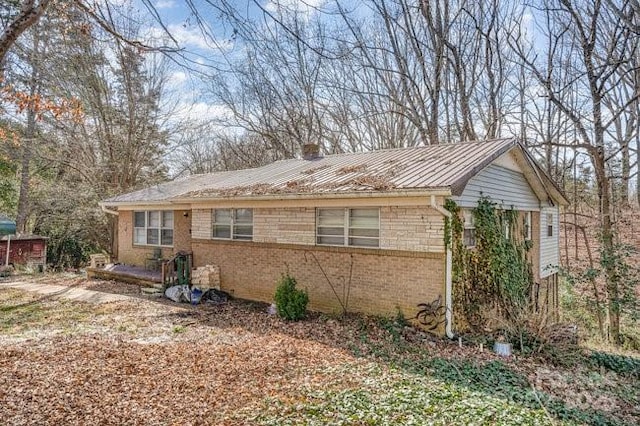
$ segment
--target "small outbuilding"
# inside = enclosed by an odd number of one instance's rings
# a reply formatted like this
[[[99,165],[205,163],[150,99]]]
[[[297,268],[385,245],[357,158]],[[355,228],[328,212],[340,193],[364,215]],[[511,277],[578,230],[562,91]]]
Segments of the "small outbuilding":
[[[266,302],[272,301],[277,281],[286,270],[309,292],[310,308],[326,312],[355,311],[394,316],[399,309],[406,317],[414,317],[419,311],[418,303],[442,304],[443,322],[449,329],[455,317],[452,306],[452,270],[450,249],[445,242],[449,211],[443,207],[451,199],[460,209],[461,219],[466,219],[481,198],[488,198],[504,209],[515,210],[524,223],[531,248],[532,273],[539,288],[544,288],[548,304],[557,304],[557,266],[559,262],[559,208],[569,202],[523,145],[514,139],[448,144],[321,156],[314,146],[306,147],[304,158],[279,161],[259,168],[197,175],[110,198],[100,203],[103,209],[118,216],[118,262],[143,266],[146,260],[157,251],[165,259],[180,251],[192,252],[194,267],[213,265],[219,269],[221,289],[237,297]],[[465,244],[473,245],[473,220],[464,220]]]
[[[32,268],[37,271],[42,272],[46,271],[47,241],[47,237],[35,235],[5,235],[0,238],[0,259],[1,265],[9,265],[14,266],[19,265]]]

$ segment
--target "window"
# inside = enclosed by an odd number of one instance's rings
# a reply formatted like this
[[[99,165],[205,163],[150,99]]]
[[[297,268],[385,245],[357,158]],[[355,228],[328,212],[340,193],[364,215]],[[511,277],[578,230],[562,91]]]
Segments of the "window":
[[[252,209],[214,209],[212,215],[213,227],[213,238],[220,239],[225,239],[244,240],[251,241],[253,238],[253,213]]]
[[[134,214],[134,244],[140,245],[163,246],[173,246],[174,218],[173,211],[136,211]]]
[[[505,239],[509,240],[510,239],[511,229],[511,219],[510,212],[506,211],[505,210],[502,214],[502,221],[503,231]]]
[[[466,247],[475,247],[476,245],[474,216],[472,210],[463,210],[463,217],[464,221],[463,226],[463,242]]]
[[[327,208],[325,209],[317,209],[317,234],[316,243],[320,245],[342,245],[364,247],[379,247],[379,208],[356,208],[352,209],[346,208]]]
[[[547,227],[547,237],[553,237],[554,233],[553,228],[553,214],[548,214],[546,215]]]
[[[525,240],[531,241],[532,237],[532,213],[529,211],[525,213],[524,224],[524,232]]]

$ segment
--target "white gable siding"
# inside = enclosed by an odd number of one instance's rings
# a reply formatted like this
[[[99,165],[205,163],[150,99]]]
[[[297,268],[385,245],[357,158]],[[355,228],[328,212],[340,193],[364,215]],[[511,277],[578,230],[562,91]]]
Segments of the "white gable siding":
[[[546,207],[541,209],[540,214],[540,277],[544,278],[557,272],[557,268],[559,264],[559,212],[557,207]],[[548,227],[549,223],[547,219],[548,214],[552,216],[553,233],[553,237],[548,237]]]
[[[537,211],[540,209],[540,202],[525,178],[524,174],[495,164],[491,164],[469,180],[461,196],[451,198],[461,207],[466,208],[473,208],[477,207],[478,200],[483,196],[488,197],[499,205],[507,209],[512,207],[516,210]]]

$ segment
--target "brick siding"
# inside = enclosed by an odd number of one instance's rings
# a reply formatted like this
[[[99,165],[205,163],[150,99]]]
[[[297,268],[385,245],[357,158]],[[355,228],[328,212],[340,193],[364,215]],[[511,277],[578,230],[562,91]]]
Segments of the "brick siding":
[[[380,244],[381,248],[402,250],[444,253],[444,218],[437,212],[426,206],[417,206],[415,207],[381,207],[380,212]]]
[[[287,269],[297,280],[300,287],[308,290],[310,298],[310,309],[330,313],[339,313],[341,309],[338,297],[344,299],[349,291],[349,310],[373,314],[394,315],[399,308],[407,318],[415,316],[417,303],[428,302],[444,296],[444,254],[335,247],[306,247],[301,245],[193,239],[194,266],[212,264],[220,267],[221,288],[237,297],[272,303],[278,279]],[[325,272],[333,287],[328,283]]]
[[[444,220],[440,214],[426,206],[417,206],[413,207],[380,207],[380,248],[384,249],[444,253]],[[257,208],[253,210],[253,242],[290,244],[315,245],[316,225],[315,208],[303,207],[294,208]],[[192,224],[193,238],[202,239],[211,239],[212,233],[212,214],[210,209],[194,209],[192,214],[193,218]]]
[[[118,217],[118,262],[126,264],[144,266],[147,258],[153,254],[155,246],[133,245],[133,211],[120,211]],[[184,215],[191,212],[184,210],[176,210],[174,213],[174,242],[173,247],[162,247],[162,257],[168,258],[178,251],[191,251],[191,217]]]

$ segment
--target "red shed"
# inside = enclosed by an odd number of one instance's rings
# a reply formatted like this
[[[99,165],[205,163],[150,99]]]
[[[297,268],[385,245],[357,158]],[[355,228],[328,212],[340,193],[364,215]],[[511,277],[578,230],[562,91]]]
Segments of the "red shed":
[[[6,265],[6,264],[31,266],[44,272],[46,267],[46,243],[47,237],[35,235],[7,235],[0,238],[0,265]],[[9,253],[7,257],[7,247],[9,247]]]

